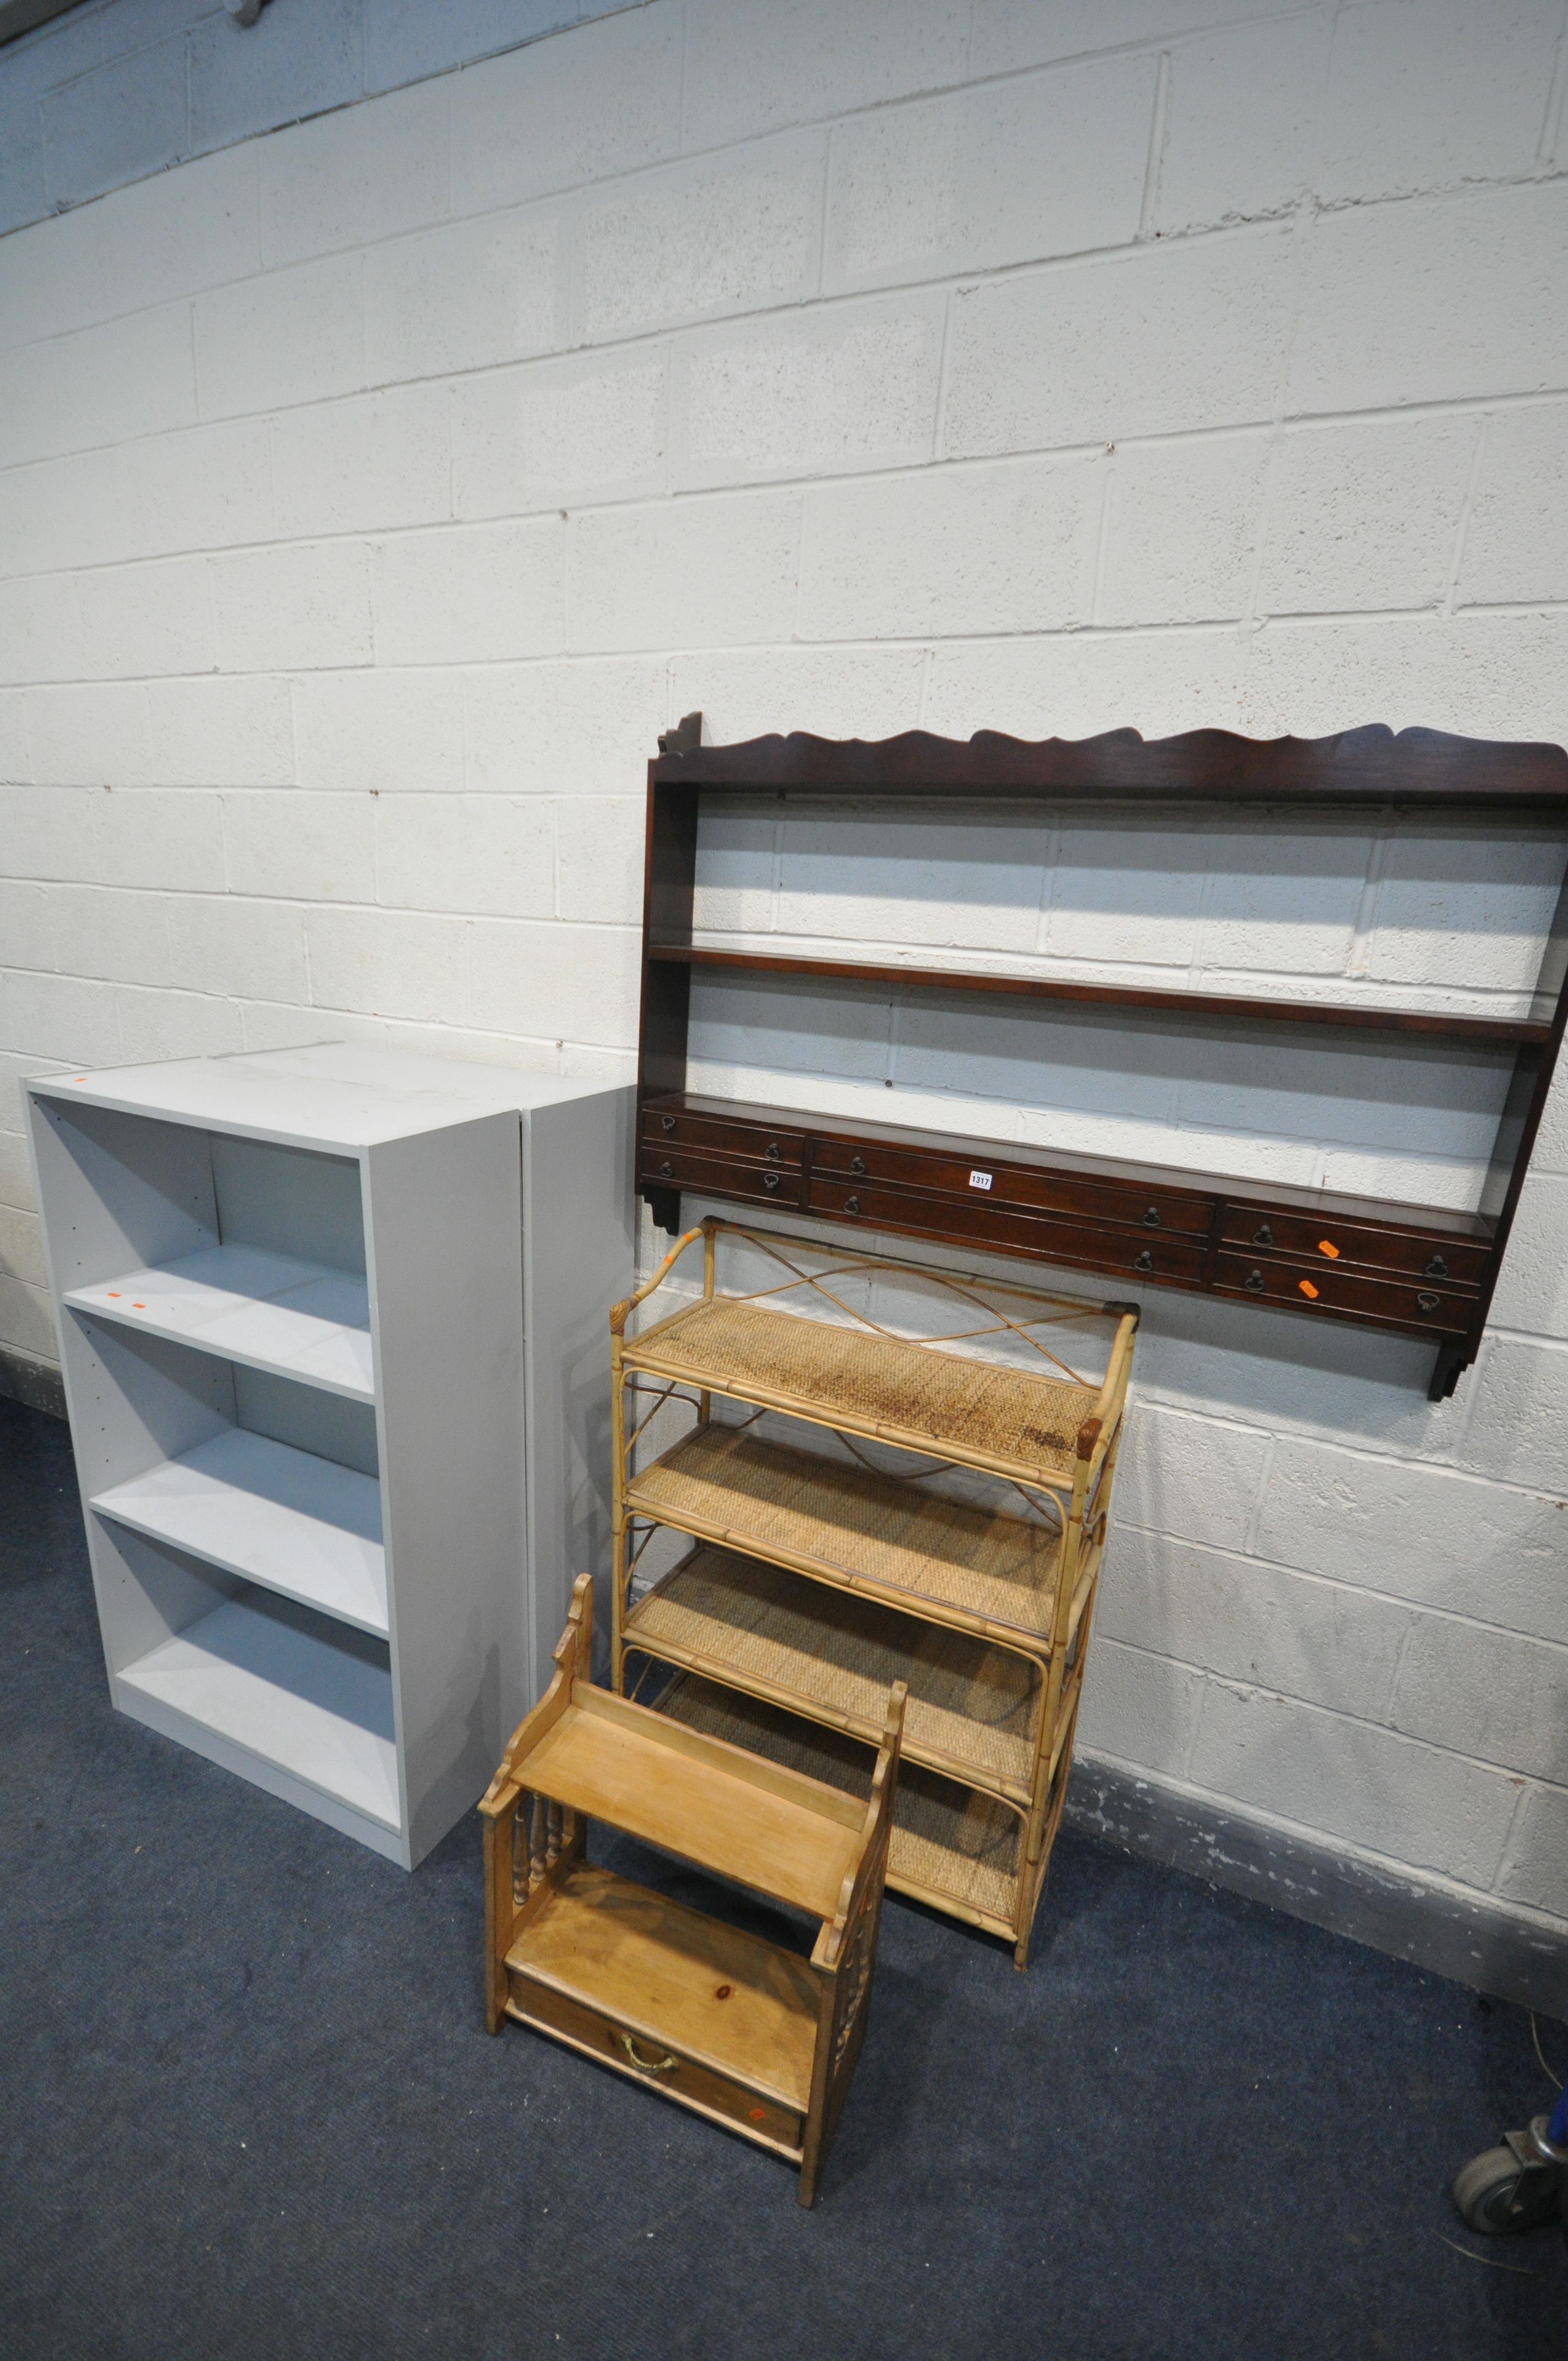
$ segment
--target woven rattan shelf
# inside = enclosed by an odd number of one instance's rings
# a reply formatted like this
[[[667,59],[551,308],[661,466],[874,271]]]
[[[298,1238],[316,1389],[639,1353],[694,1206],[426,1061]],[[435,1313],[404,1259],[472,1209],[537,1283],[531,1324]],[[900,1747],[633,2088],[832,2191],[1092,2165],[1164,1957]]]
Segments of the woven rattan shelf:
[[[904,1776],[889,1875],[896,1887],[1010,1939],[1021,1967],[1063,1796],[1130,1370],[1136,1311],[710,1220],[686,1236],[635,1297],[611,1312],[616,1526],[611,1683],[623,1692],[630,1656],[639,1692],[664,1678],[657,1709],[749,1747],[823,1780],[868,1778],[881,1699],[894,1680],[909,1688]],[[704,1293],[630,1337],[627,1323],[700,1238]],[[680,1404],[696,1423],[639,1468],[639,1440]],[[727,1259],[763,1283],[718,1291],[716,1257],[722,1240]],[[655,1537],[680,1533],[698,1544],[679,1557],[643,1557]],[[1087,1346],[1104,1372],[1090,1376],[1064,1356]],[[802,1424],[824,1436],[820,1449],[801,1446]],[[766,1419],[790,1422],[784,1437],[763,1431]]]
[[[627,1620],[624,1648],[688,1670],[720,1668],[727,1684],[874,1744],[882,1728],[888,1689],[896,1680],[907,1683],[903,1760],[926,1765],[1027,1806],[1031,1797],[1035,1730],[1043,1693],[1038,1670],[1026,1657],[808,1582],[775,1565],[707,1544],[702,1544],[636,1602]]]

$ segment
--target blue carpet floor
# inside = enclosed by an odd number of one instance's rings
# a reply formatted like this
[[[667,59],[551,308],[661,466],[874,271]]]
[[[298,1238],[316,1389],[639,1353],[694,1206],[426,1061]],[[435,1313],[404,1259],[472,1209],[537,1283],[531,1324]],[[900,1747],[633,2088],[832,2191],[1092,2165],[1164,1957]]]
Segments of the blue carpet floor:
[[[493,2041],[481,2029],[478,1823],[467,1818],[412,1878],[108,1708],[66,1428],[0,1400],[0,2352],[10,2361],[1212,2361],[1286,2356],[1530,2361],[1568,2349],[1568,2254],[1555,2227],[1498,2247],[1464,2232],[1444,2193],[1455,2166],[1551,2101],[1522,2014],[1190,1879],[1069,1838],[1059,1843],[1026,1976],[1000,1947],[891,1898],[864,2052],[815,2212],[801,2213],[787,2168],[515,2027]],[[1568,2066],[1568,2033],[1542,2026],[1547,2055]]]

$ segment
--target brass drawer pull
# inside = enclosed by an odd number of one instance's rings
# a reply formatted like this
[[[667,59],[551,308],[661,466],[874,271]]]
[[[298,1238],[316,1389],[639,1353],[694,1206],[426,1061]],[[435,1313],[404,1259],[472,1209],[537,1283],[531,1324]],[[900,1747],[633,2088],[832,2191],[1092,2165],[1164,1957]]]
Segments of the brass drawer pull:
[[[846,1201],[843,1211],[848,1214],[857,1214],[860,1210],[858,1196],[850,1195]]]
[[[666,1114],[661,1117],[662,1129],[666,1134],[672,1133],[675,1130],[676,1118],[673,1115]]]
[[[764,1189],[770,1191],[776,1191],[780,1185],[780,1175],[772,1171],[764,1173],[762,1177]]]
[[[1450,1275],[1446,1263],[1441,1255],[1434,1255],[1425,1268],[1423,1276],[1434,1279],[1447,1279]]]
[[[1264,1224],[1255,1232],[1252,1242],[1257,1247],[1267,1248],[1272,1246],[1274,1242],[1271,1227],[1267,1224]]]
[[[664,1159],[660,1168],[660,1177],[673,1177],[673,1165],[669,1159]]]
[[[852,1177],[864,1177],[868,1169],[861,1156],[856,1155],[851,1159],[849,1170]]]
[[[1135,1258],[1133,1268],[1135,1271],[1144,1273],[1152,1272],[1154,1268],[1152,1252],[1146,1248]]]
[[[622,2032],[617,2036],[630,2064],[639,2071],[649,2074],[655,2074],[676,2070],[679,2061],[671,2054],[660,2059],[648,2059],[639,2055],[632,2037]]]
[[[1264,1290],[1266,1283],[1263,1272],[1255,1268],[1248,1275],[1244,1284],[1247,1291],[1259,1292]]]
[[[1416,1298],[1418,1311],[1423,1314],[1430,1314],[1440,1308],[1441,1299],[1437,1294],[1427,1292],[1420,1292]]]
[[[777,1162],[781,1158],[781,1149],[779,1145],[775,1140],[768,1144],[765,1150],[765,1155],[768,1159]]]
[[[1149,1206],[1143,1217],[1143,1222],[1146,1226],[1160,1226],[1161,1218],[1159,1210],[1157,1206]]]

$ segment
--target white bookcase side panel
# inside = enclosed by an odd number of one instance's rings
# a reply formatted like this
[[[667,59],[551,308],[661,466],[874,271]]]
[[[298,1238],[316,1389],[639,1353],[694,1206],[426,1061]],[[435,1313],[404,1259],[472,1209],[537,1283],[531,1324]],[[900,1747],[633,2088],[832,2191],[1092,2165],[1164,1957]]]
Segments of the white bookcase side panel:
[[[381,1376],[378,1412],[393,1645],[410,1845],[415,1862],[484,1791],[505,1741],[526,1708],[522,1598],[521,1279],[519,1115],[513,1110],[367,1149],[369,1268]]]
[[[389,1630],[378,1484],[362,1474],[241,1429],[229,1429],[179,1457],[94,1496],[91,1505],[99,1514],[384,1639]]]
[[[122,1671],[119,1684],[397,1834],[400,1821],[390,1678],[368,1641],[351,1646],[354,1634],[336,1632],[252,1590],[228,1600]]]
[[[214,1246],[169,1265],[121,1272],[96,1283],[70,1289],[63,1298],[69,1309],[184,1343],[200,1350],[364,1400],[375,1399],[367,1284],[356,1276],[247,1246]]]
[[[635,1234],[632,1187],[635,1093],[630,1087],[535,1108],[524,1116],[524,1319],[527,1350],[529,1697],[541,1693],[568,1609],[572,1583],[580,1571],[608,1572],[611,1525],[609,1309],[635,1285]],[[607,1597],[598,1627],[609,1630]]]

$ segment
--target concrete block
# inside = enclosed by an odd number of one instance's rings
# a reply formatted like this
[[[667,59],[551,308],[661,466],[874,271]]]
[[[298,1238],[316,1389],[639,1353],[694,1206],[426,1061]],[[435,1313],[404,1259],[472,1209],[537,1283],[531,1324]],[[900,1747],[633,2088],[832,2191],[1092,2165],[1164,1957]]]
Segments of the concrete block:
[[[1103,566],[1096,619],[1110,624],[1238,619],[1247,612],[1270,446],[1266,434],[1255,433],[1201,442],[1136,447],[1117,453],[1110,484]]]
[[[462,1021],[465,924],[459,919],[383,910],[324,909],[309,912],[305,923],[313,1005],[433,1021]]]
[[[0,788],[0,874],[22,880],[61,881],[76,878],[95,864],[95,840],[101,789],[20,785]]]
[[[123,441],[194,422],[196,412],[188,305],[173,304],[14,351],[0,361],[0,466]]]
[[[89,467],[107,456],[112,465],[113,485],[105,532],[113,540],[105,557],[125,558],[251,544],[273,537],[274,510],[267,423],[248,418],[133,441],[108,454],[91,454],[73,464]]]
[[[115,792],[103,799],[97,817],[95,862],[98,878],[105,884],[184,892],[222,892],[225,884],[222,813],[218,796],[202,791],[153,788]]]
[[[562,214],[558,208],[540,207],[428,231],[369,248],[365,255],[366,351],[370,383],[386,383],[485,367],[549,351],[566,341],[565,270]]]
[[[471,924],[467,1022],[487,1031],[625,1049],[636,1041],[641,939],[633,928],[565,926],[560,923],[478,919]]]
[[[0,1032],[10,1049],[27,1059],[59,1062],[59,1067],[121,1063],[121,1036],[115,988],[109,984],[66,976],[13,972],[0,974]]]
[[[381,796],[377,807],[378,899],[384,905],[445,913],[548,918],[555,913],[554,807],[543,797],[487,795],[423,795],[401,793]]]
[[[151,744],[150,774],[160,783],[172,786],[256,786],[290,785],[295,777],[293,730],[289,686],[284,679],[257,676],[149,682],[146,694]]]
[[[682,20],[675,7],[629,8],[562,38],[532,43],[455,78],[452,85],[453,206],[458,214],[478,213],[625,173],[678,153],[681,142]]]
[[[1388,1719],[1396,1729],[1435,1744],[1508,1769],[1568,1783],[1568,1649],[1451,1618],[1418,1613],[1400,1663]]]
[[[33,1202],[32,1178],[27,1142],[23,1135],[0,1130],[0,1202],[11,1206],[30,1207]]]
[[[1568,1494],[1568,1352],[1558,1345],[1500,1337],[1493,1339],[1483,1364],[1468,1380],[1475,1398],[1463,1453],[1464,1463],[1480,1474],[1559,1494]]]
[[[1388,843],[1373,912],[1365,972],[1376,982],[1455,985],[1528,995],[1533,988],[1544,939],[1550,931],[1563,877],[1562,848],[1520,837],[1499,837],[1482,844],[1434,832],[1429,837],[1402,833]]]
[[[1286,613],[1435,605],[1445,594],[1478,429],[1474,419],[1440,417],[1382,423],[1300,428],[1287,434],[1274,454],[1266,539],[1257,596],[1263,611]]]
[[[1560,1916],[1564,1893],[1568,1891],[1568,1795],[1561,1786],[1530,1788],[1524,1795],[1496,1888],[1500,1897]]]
[[[32,236],[0,242],[0,351],[26,345],[93,324],[113,309],[106,259],[104,209],[85,208],[30,224]],[[22,192],[28,187],[34,139],[41,175],[41,126],[35,92],[31,102],[23,102],[13,80],[17,52],[13,45],[7,65],[7,127],[0,141],[19,141],[15,150]]]
[[[119,1012],[123,1062],[133,1064],[175,1059],[235,1055],[246,1046],[242,1015],[236,1004],[204,995],[126,985],[114,987]]]
[[[282,544],[211,561],[218,663],[224,672],[245,672],[324,669],[370,663],[373,657],[369,556],[365,545],[350,542]]]
[[[1568,1336],[1568,1268],[1562,1252],[1564,1219],[1568,1217],[1568,1178],[1537,1170],[1533,1159],[1516,1213],[1490,1316],[1494,1324],[1558,1340]]]
[[[374,92],[445,73],[454,67],[530,40],[601,11],[603,0],[449,0],[438,10],[432,10],[423,0],[365,0],[366,88]]]
[[[48,1294],[24,1282],[0,1279],[0,1334],[12,1348],[54,1365],[58,1360],[60,1345],[55,1335]]]
[[[461,517],[510,515],[599,500],[631,499],[664,489],[668,366],[664,354],[641,349],[601,361],[549,363],[469,377],[453,388],[452,508]]]
[[[102,243],[104,291],[101,313],[115,313],[181,300],[217,285],[254,276],[261,263],[258,226],[258,149],[247,146],[164,170],[170,158],[161,158],[151,177],[116,189],[113,204],[103,207]]]
[[[1054,464],[1035,462],[820,489],[807,492],[801,566],[800,633],[808,638],[941,635],[1060,627],[1088,620],[1099,518],[1099,481],[1091,467],[1071,460]]]
[[[805,811],[785,816],[775,838],[776,896],[773,927],[791,937],[901,947],[1020,953],[1035,949],[1042,893],[1044,844],[1039,832],[995,812],[956,818],[949,812],[912,816],[891,840],[885,820],[859,814],[815,817]]]
[[[938,733],[966,737],[982,726],[1033,739],[1056,733],[1074,738],[1131,724],[1151,738],[1213,724],[1216,714],[1234,713],[1243,644],[1234,628],[1175,633],[1025,635],[998,641],[949,642],[933,649],[926,691],[925,725]]]
[[[48,1283],[38,1219],[35,1212],[0,1205],[0,1279],[10,1279],[44,1290]]]
[[[1108,1640],[1094,1643],[1085,1671],[1077,1736],[1080,1747],[1145,1767],[1174,1772],[1184,1763],[1200,1717],[1204,1683],[1197,1674],[1165,1658]]]
[[[1095,1646],[1110,1638],[1218,1675],[1365,1719],[1384,1719],[1411,1614],[1406,1607],[1147,1532],[1117,1532],[1108,1550],[1096,1610]]]
[[[179,37],[111,61],[43,95],[39,104],[44,143],[45,178],[50,204],[58,209],[71,205],[160,170],[189,152],[184,40]]]
[[[76,575],[47,575],[0,585],[0,681],[16,684],[79,679],[84,668],[80,591],[82,577]]]
[[[1037,0],[976,0],[969,69],[974,75],[1000,73],[1079,56],[1102,49],[1142,42],[1165,42],[1190,32],[1277,13],[1276,0],[1054,0],[1046,7]]]
[[[41,885],[20,882],[0,883],[0,955],[5,966],[52,971],[56,967],[55,948],[60,899]]]
[[[1553,181],[1322,215],[1312,224],[1305,246],[1299,320],[1293,344],[1288,401],[1292,412],[1316,413],[1508,392],[1557,391],[1568,375],[1568,308],[1557,302],[1563,243],[1568,236],[1568,185]],[[1354,304],[1345,302],[1346,287],[1358,290]]]
[[[657,649],[681,644],[717,645],[790,638],[795,625],[801,507],[795,494],[729,495],[587,512],[572,520],[568,589],[570,644],[585,651]]]
[[[27,749],[26,725],[26,693],[19,689],[0,690],[0,785],[21,784],[30,779],[31,768]]]
[[[944,446],[954,456],[1125,440],[1135,435],[1268,421],[1274,412],[1284,355],[1292,280],[1289,238],[1277,228],[1158,247],[956,291],[953,307]]]
[[[1193,855],[1192,839],[1180,829],[1073,825],[1071,813],[1057,835],[1041,945],[1051,956],[1100,966],[1129,964],[1147,969],[1189,965],[1195,955],[1207,873]],[[1168,1050],[1159,1058],[1162,1068],[1169,1064]]]
[[[1146,1527],[1154,1533],[1237,1551],[1245,1548],[1250,1520],[1267,1466],[1271,1441],[1265,1433],[1140,1404],[1130,1414],[1119,1458],[1115,1499],[1115,1524]]]
[[[1517,1489],[1420,1462],[1400,1462],[1284,1434],[1278,1441],[1253,1544],[1258,1556],[1424,1606],[1563,1643],[1568,1635],[1568,1505],[1534,1489]]]
[[[310,982],[304,952],[304,917],[297,907],[233,895],[170,897],[166,916],[169,947],[168,980],[194,992],[233,999],[270,1001],[299,1008],[310,1003]]]
[[[449,213],[449,82],[441,79],[276,132],[256,147],[261,258],[270,269],[361,246],[441,221]]]
[[[27,692],[27,719],[32,777],[44,788],[76,786],[96,789],[152,784],[154,777],[147,690],[137,684],[106,684],[58,689],[42,687]],[[65,876],[82,873],[68,857],[64,867],[46,873]]]
[[[1438,617],[1277,623],[1250,634],[1242,649],[1236,707],[1239,728],[1260,737],[1288,730],[1308,737],[1343,727],[1346,710],[1376,711],[1395,729],[1416,725],[1474,735],[1556,741],[1563,735],[1561,697],[1552,687],[1556,668],[1568,661],[1568,609],[1553,609],[1534,616],[1471,610],[1448,620]]]
[[[1560,526],[1568,488],[1568,406],[1562,402],[1493,412],[1486,421],[1479,470],[1465,535],[1458,591],[1464,603],[1568,600],[1568,553]]]
[[[197,379],[203,418],[255,412],[312,401],[357,390],[366,384],[366,339],[358,255],[333,258],[253,279],[198,297],[193,308]]]
[[[1234,1688],[1211,1684],[1188,1768],[1192,1784],[1352,1843],[1412,1869],[1430,1871],[1483,1889],[1492,1884],[1517,1800],[1518,1785],[1504,1773],[1345,1716],[1321,1712],[1256,1689]]]
[[[674,482],[684,489],[922,464],[932,456],[946,302],[934,296],[806,313],[752,327],[711,331],[685,339],[677,351],[674,378]]]
[[[460,790],[464,783],[463,683],[454,669],[391,670],[378,668],[339,674],[318,674],[300,678],[293,690],[299,781],[303,787],[324,790]]]
[[[223,12],[192,27],[188,47],[191,148],[196,154],[225,147],[300,118],[352,104],[363,93],[361,0],[316,0],[303,7],[295,0],[273,0],[254,27],[243,31]]]
[[[1469,0],[1376,0],[1337,16],[1314,181],[1317,194],[1327,202],[1360,203],[1479,181],[1522,178],[1533,170],[1562,22],[1555,0],[1508,0],[1505,6],[1478,8]]]
[[[163,560],[151,565],[121,566],[83,573],[78,580],[82,675],[87,678],[125,678],[211,671],[214,658],[213,609],[205,559],[195,556]]]
[[[641,926],[644,857],[645,802],[638,796],[575,797],[555,804],[556,907],[561,919],[621,927]]]
[[[374,801],[368,795],[268,792],[226,794],[223,799],[223,824],[227,888],[230,894],[280,898],[369,904],[375,897]]]
[[[912,647],[872,646],[675,653],[670,664],[671,712],[701,708],[714,742],[736,741],[774,730],[806,730],[826,736],[885,737],[919,725],[924,652]]]
[[[1139,228],[1157,80],[1154,58],[1102,60],[1058,72],[982,85],[915,105],[879,110],[840,126],[836,134],[824,263],[824,288],[834,291],[984,269],[1125,245]]]
[[[465,675],[468,785],[504,792],[615,795],[641,788],[646,763],[668,719],[664,666],[656,659],[630,658],[485,667]]]
[[[500,660],[554,653],[563,646],[566,528],[556,518],[524,522],[453,526],[400,536],[377,545],[374,584],[377,657],[381,664],[411,664]]]
[[[271,423],[272,453],[279,534],[290,539],[342,532],[372,531],[444,521],[450,514],[450,394],[444,386],[417,386],[286,412]]]
[[[1282,833],[1272,823],[1266,834],[1213,832],[1205,850],[1211,864],[1208,895],[1195,954],[1206,981],[1214,975],[1264,972],[1284,976],[1343,977],[1349,961],[1372,848],[1371,839],[1352,833]]]
[[[170,946],[170,913],[173,907],[193,897],[95,885],[63,885],[53,889],[62,970],[86,978],[160,987],[186,981],[176,974]]]
[[[726,157],[666,167],[584,203],[577,329],[588,342],[631,336],[657,327],[802,301],[814,291],[824,165],[824,144],[817,135],[792,135]]]
[[[0,236],[38,221],[50,210],[44,168],[44,151],[41,121],[36,103],[26,102],[9,108],[0,121]]]
[[[970,13],[959,0],[875,0],[848,10],[828,0],[806,0],[784,16],[764,0],[698,0],[686,10],[685,115],[689,144],[716,147],[790,126],[842,115],[964,80]]]
[[[1320,141],[1321,103],[1335,19],[1324,11],[1241,26],[1179,44],[1172,52],[1154,220],[1164,236],[1266,217],[1290,211],[1306,195]]]

